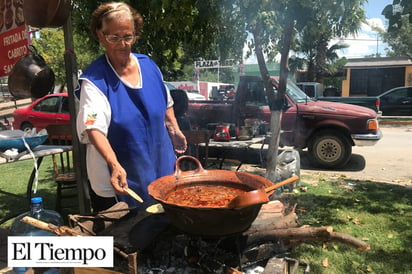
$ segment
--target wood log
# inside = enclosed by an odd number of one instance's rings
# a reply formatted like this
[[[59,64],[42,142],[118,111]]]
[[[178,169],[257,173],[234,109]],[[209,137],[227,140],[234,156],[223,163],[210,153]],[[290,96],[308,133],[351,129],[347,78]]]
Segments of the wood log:
[[[269,241],[282,241],[286,244],[296,245],[305,242],[313,241],[322,242],[336,242],[348,245],[355,248],[360,251],[365,251],[370,250],[370,245],[348,234],[336,232],[335,233],[330,225],[326,227],[308,227],[292,228],[276,229],[269,231],[258,231],[254,233],[249,234],[247,241],[248,245],[257,244],[263,243]]]
[[[20,220],[28,224],[38,228],[55,234],[59,236],[80,236],[77,232],[70,228],[66,226],[57,226],[53,224],[44,222],[40,220],[33,218],[29,216],[25,216]]]
[[[281,216],[277,218],[272,218],[270,222],[265,222],[267,223],[255,221],[252,225],[247,231],[242,234],[247,235],[252,235],[255,233],[274,230],[279,229],[294,228],[299,226],[298,219],[298,217],[295,212],[292,212],[285,216]]]
[[[370,245],[350,235],[344,233],[338,232],[334,232],[332,233],[331,234],[331,239],[330,241],[334,242],[343,243],[347,244],[355,248],[360,251],[366,251],[370,250]]]
[[[249,229],[242,234],[247,235],[252,234],[261,231],[268,231],[276,229],[290,228],[299,226],[297,213],[296,215],[295,211],[296,205],[294,206],[289,214],[285,216],[285,206],[280,201],[276,200],[263,205],[257,217]]]

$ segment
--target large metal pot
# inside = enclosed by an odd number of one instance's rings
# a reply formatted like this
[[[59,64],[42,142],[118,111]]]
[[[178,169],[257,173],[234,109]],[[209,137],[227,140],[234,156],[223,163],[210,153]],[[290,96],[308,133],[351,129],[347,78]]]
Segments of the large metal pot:
[[[38,54],[34,48],[30,48],[30,53],[20,58],[13,67],[8,78],[8,88],[11,95],[17,99],[32,98],[40,98],[53,91],[55,77],[52,69],[48,66],[43,58]]]
[[[224,186],[247,191],[266,188],[272,185],[272,182],[263,177],[249,173],[243,172],[224,170],[205,170],[196,158],[189,156],[182,156],[177,159],[174,174],[162,177],[151,183],[148,187],[148,191],[151,196],[162,204],[166,214],[173,225],[182,231],[193,235],[206,236],[221,236],[235,234],[242,232],[248,229],[257,216],[262,205],[262,203],[253,204],[244,208],[212,207],[205,207],[187,206],[183,204],[167,202],[167,197],[180,189],[193,186],[211,185],[214,186]],[[197,166],[196,170],[184,171],[180,170],[180,165],[183,160],[190,160],[195,162]]]

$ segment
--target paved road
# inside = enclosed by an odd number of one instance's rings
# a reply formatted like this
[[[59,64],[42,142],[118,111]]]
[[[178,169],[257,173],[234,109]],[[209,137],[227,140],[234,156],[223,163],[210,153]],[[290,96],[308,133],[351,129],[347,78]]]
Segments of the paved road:
[[[303,152],[301,156],[301,170],[303,174],[308,173],[323,173],[333,175],[344,175],[354,179],[365,179],[380,182],[387,182],[404,184],[412,186],[412,125],[392,126],[386,125],[381,127],[384,136],[374,147],[353,147],[353,154],[351,159],[345,168],[338,170],[328,171],[317,169],[310,165],[306,152]]]

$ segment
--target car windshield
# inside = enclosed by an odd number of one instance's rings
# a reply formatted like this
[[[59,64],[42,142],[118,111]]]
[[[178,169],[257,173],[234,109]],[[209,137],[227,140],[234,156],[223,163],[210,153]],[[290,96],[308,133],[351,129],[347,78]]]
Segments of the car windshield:
[[[245,101],[246,105],[257,105],[261,106],[268,105],[268,102],[263,81],[259,80],[257,81],[249,81],[247,84],[245,96]],[[286,92],[294,103],[298,104],[301,103],[305,103],[309,101],[314,101],[304,93],[295,83],[288,79],[287,85]],[[272,79],[274,82],[274,92],[277,92],[278,80],[276,79]]]
[[[295,83],[290,80],[288,80],[287,87],[287,93],[294,102],[298,104],[299,103],[304,103],[310,101],[312,101],[312,99],[305,94]]]

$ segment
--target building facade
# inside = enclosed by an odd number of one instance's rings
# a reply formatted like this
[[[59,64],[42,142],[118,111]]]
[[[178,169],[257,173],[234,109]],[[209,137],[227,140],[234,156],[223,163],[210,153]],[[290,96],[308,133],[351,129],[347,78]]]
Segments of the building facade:
[[[348,63],[345,65],[346,73],[346,79],[342,81],[342,96],[376,96],[392,88],[403,86],[412,86],[412,60],[406,57],[383,57],[381,58],[364,58],[348,59]]]

